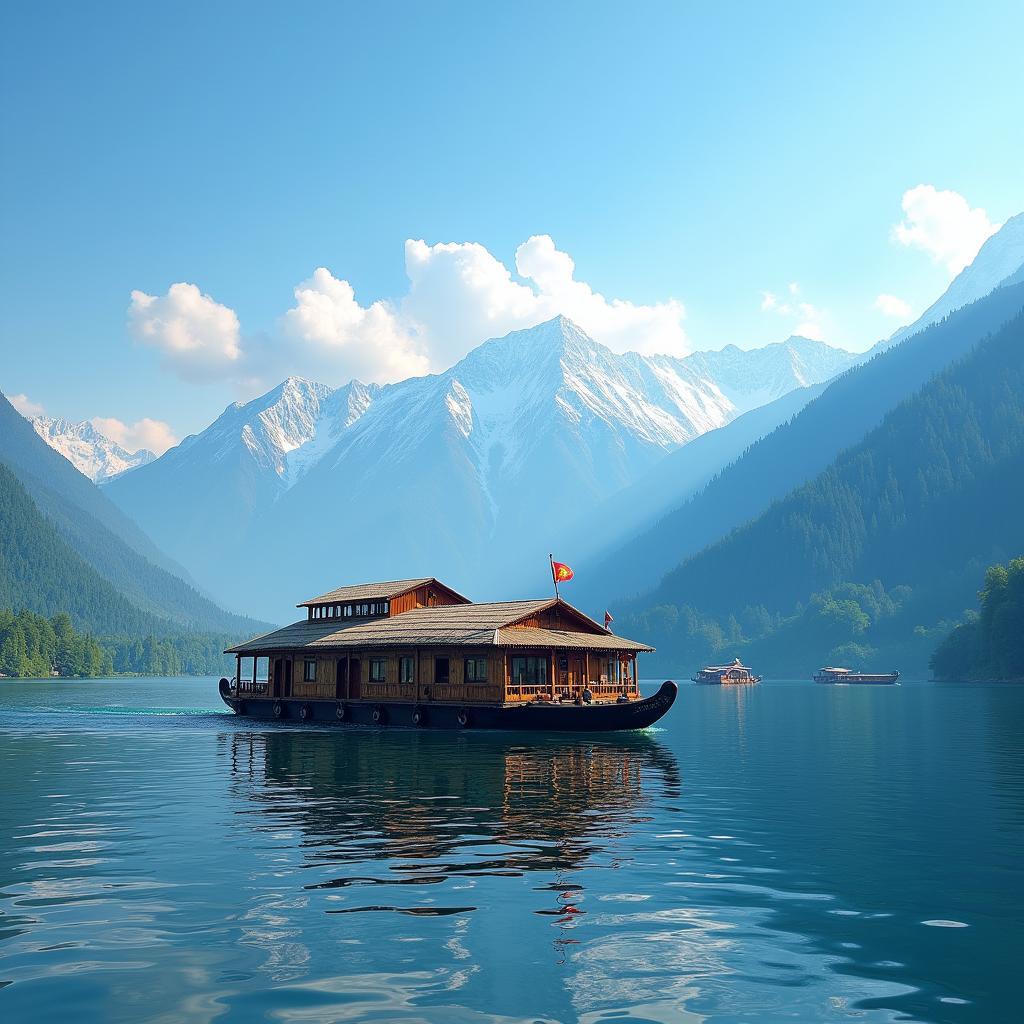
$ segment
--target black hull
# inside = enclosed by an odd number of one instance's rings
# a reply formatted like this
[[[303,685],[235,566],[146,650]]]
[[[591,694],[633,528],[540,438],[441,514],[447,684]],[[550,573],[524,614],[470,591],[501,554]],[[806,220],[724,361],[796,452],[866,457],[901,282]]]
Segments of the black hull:
[[[232,695],[225,679],[219,689],[224,703],[238,715],[249,718],[303,725],[326,725],[424,729],[537,731],[550,732],[604,732],[643,729],[655,723],[671,709],[677,694],[677,685],[667,680],[654,695],[638,701],[586,705],[529,703],[515,706],[437,704],[405,702],[334,701],[321,699],[249,697]]]
[[[815,683],[827,685],[893,685],[897,683],[899,676],[899,672],[885,674],[864,674],[860,675],[852,674],[846,677],[833,677],[818,675],[813,677]]]

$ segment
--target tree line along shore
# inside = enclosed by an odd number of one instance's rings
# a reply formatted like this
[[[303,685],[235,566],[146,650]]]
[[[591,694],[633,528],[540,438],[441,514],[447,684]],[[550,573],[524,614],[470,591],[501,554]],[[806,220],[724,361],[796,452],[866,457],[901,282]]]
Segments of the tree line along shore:
[[[96,677],[115,675],[214,675],[224,672],[229,662],[222,653],[225,648],[240,638],[232,635],[213,633],[193,633],[167,637],[146,636],[138,637],[96,636],[76,629],[69,614],[62,612],[49,618],[29,611],[0,610],[0,676],[11,678]]]
[[[243,638],[221,633],[192,633],[168,637],[99,637],[75,629],[71,616],[64,611],[50,618],[28,611],[0,610],[0,676],[11,678],[92,677],[115,675],[217,675],[229,670],[223,649]],[[953,627],[934,650],[929,663],[936,681],[1024,681],[1024,556],[987,569],[979,596],[979,609],[968,612],[964,620]],[[858,649],[852,644],[844,651],[855,658]],[[762,667],[771,672],[771,663]]]

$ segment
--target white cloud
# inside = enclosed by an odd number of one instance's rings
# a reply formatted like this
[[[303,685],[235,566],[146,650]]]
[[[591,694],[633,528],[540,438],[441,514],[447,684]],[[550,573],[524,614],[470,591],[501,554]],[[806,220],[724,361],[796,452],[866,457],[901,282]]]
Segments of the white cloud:
[[[365,308],[359,305],[350,282],[336,278],[322,266],[308,279],[294,289],[296,305],[282,317],[284,341],[278,358],[299,363],[305,375],[349,379],[353,377],[379,383],[391,382],[426,373],[430,369],[429,361],[419,342],[387,303],[378,301]]]
[[[417,332],[430,352],[432,368],[445,369],[483,340],[541,322],[546,318],[539,310],[536,295],[528,285],[515,281],[507,267],[479,243],[439,243],[431,246],[422,240],[408,240],[405,244],[405,266],[410,285],[401,303],[402,316]]]
[[[116,418],[93,417],[90,422],[97,431],[119,445],[127,451],[133,453],[141,449],[147,449],[158,456],[179,442],[167,422],[146,418],[141,419],[132,424],[127,424]]]
[[[897,319],[904,323],[910,322],[912,315],[912,308],[908,302],[896,296],[884,293],[878,295],[872,307],[886,316]]]
[[[201,293],[195,284],[175,283],[162,298],[133,291],[128,315],[130,332],[141,342],[159,349],[167,366],[189,380],[227,379],[249,390],[273,384],[289,373],[340,383],[355,378],[383,383],[447,368],[482,341],[565,314],[593,337],[614,350],[684,355],[689,349],[683,325],[685,306],[675,298],[647,305],[606,297],[575,277],[575,262],[546,235],[536,235],[515,250],[515,274],[483,246],[474,242],[429,244],[421,239],[405,242],[405,265],[409,284],[404,296],[360,306],[350,283],[322,266],[294,289],[295,305],[283,314],[274,333],[242,336],[235,312]]]
[[[458,360],[482,340],[541,323],[561,314],[570,318],[595,339],[617,352],[634,351],[683,355],[690,350],[682,324],[686,312],[682,303],[674,299],[648,305],[607,298],[575,278],[575,262],[546,235],[533,236],[519,246],[514,256],[517,279],[505,265],[478,243],[439,243],[431,246],[422,240],[406,241],[406,269],[411,285],[401,304],[401,313],[429,350],[433,369],[441,369]]]
[[[905,192],[902,201],[905,218],[892,228],[892,239],[905,246],[917,248],[929,253],[935,263],[942,264],[954,276],[971,263],[982,245],[1002,225],[991,222],[984,208],[971,208],[967,200],[959,193],[949,190],[939,191],[934,186],[922,184]]]
[[[32,418],[44,414],[45,410],[42,404],[33,401],[26,395],[22,393],[6,396],[8,400],[20,414],[26,418]]]
[[[139,343],[159,349],[166,365],[185,379],[196,381],[216,379],[229,374],[241,357],[239,321],[234,311],[203,294],[196,285],[188,283],[171,284],[166,296],[156,297],[137,290],[132,292],[128,315],[128,328]]]
[[[575,280],[575,264],[569,255],[558,250],[550,236],[537,234],[518,247],[515,258],[518,273],[535,284],[538,291],[538,322],[562,313],[574,321],[596,340],[618,352],[633,351],[649,354],[685,355],[690,350],[682,323],[686,313],[683,304],[674,298],[650,305],[638,305],[626,300],[607,299],[584,282]]]
[[[790,323],[789,330],[793,334],[823,342],[826,333],[825,326],[829,319],[828,313],[806,301],[780,301],[777,295],[770,291],[762,291],[761,310],[788,319]],[[787,287],[788,294],[794,298],[802,294],[799,282],[790,282]]]

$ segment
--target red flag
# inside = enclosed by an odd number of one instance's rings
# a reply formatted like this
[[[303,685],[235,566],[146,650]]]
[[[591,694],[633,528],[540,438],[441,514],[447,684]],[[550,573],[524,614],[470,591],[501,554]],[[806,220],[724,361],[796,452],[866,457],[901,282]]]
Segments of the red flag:
[[[556,584],[562,582],[566,582],[572,580],[574,576],[573,570],[566,564],[555,561],[552,561],[551,565],[553,578]]]
[[[610,612],[606,610],[604,614],[604,626],[606,630],[610,631],[610,625],[613,621],[613,617]]]

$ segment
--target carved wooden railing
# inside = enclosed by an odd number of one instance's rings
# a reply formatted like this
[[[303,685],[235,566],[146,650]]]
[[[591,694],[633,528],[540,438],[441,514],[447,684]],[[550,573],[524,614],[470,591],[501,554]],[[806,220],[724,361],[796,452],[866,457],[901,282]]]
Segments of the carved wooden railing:
[[[269,690],[269,680],[240,679],[236,677],[232,677],[230,685],[231,691],[233,695],[265,696]]]

